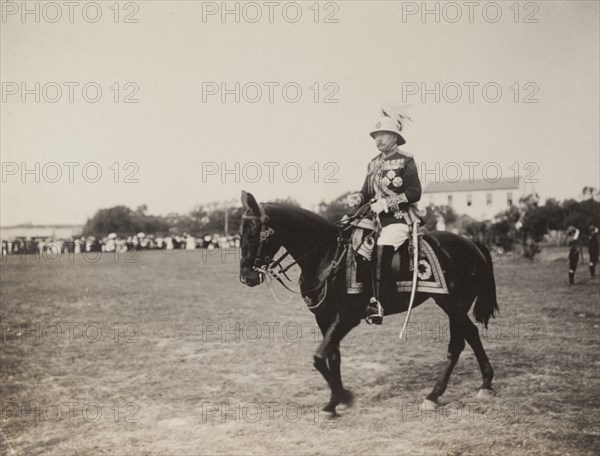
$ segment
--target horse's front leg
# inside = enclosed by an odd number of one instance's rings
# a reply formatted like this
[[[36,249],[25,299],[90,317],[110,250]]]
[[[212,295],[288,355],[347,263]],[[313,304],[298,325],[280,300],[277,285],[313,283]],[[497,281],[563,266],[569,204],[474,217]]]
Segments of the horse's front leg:
[[[341,320],[338,314],[332,324],[324,331],[324,338],[315,355],[315,367],[321,372],[328,382],[331,390],[331,394],[330,401],[323,408],[322,410],[335,414],[337,405],[341,403],[351,405],[353,401],[353,396],[351,392],[343,388],[341,376],[341,354],[339,349],[339,345],[344,336],[354,327],[359,324],[360,320],[355,321]]]
[[[350,406],[353,404],[354,398],[351,391],[343,388],[341,373],[341,353],[338,344],[327,357],[329,368],[331,375],[332,391],[329,403],[322,410],[335,413],[335,407],[339,404],[344,404]]]
[[[333,321],[328,318],[317,316],[317,323],[323,336],[323,339],[313,357],[314,361],[313,365],[322,375],[333,392],[333,387],[331,379],[331,373],[327,363],[327,353],[333,332],[340,319],[338,314]]]

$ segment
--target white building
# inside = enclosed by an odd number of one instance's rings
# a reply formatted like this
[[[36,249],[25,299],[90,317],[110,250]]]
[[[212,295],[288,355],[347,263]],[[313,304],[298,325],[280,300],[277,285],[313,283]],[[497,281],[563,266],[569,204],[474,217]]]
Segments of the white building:
[[[0,237],[4,240],[12,240],[18,238],[40,238],[63,239],[68,239],[82,235],[83,225],[19,225],[14,226],[0,227]]]
[[[524,185],[510,177],[501,179],[495,182],[483,179],[479,180],[450,182],[433,182],[425,185],[424,191],[421,200],[421,205],[451,206],[458,215],[466,214],[477,220],[486,220],[491,219],[497,214],[505,210],[510,206],[519,204],[519,199],[527,194],[532,193],[533,189],[525,189]]]

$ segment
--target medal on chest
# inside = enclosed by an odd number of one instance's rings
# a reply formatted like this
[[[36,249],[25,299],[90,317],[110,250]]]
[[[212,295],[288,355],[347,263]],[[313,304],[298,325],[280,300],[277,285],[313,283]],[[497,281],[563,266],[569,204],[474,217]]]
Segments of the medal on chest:
[[[403,184],[403,180],[401,176],[404,165],[404,159],[396,159],[390,160],[384,162],[380,170],[379,175],[380,178],[379,181],[382,187],[390,189],[395,189],[401,187]]]

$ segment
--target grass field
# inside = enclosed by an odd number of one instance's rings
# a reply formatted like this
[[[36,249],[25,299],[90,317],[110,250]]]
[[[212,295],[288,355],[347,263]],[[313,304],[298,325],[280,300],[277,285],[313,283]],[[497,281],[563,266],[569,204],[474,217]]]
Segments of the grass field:
[[[97,263],[64,257],[54,263],[10,256],[1,266],[1,415],[0,454],[36,455],[99,454],[137,455],[308,454],[343,455],[357,454],[414,455],[598,454],[600,440],[599,279],[590,282],[586,266],[580,266],[575,287],[568,287],[566,259],[526,263],[504,260],[495,264],[500,315],[482,335],[496,375],[494,400],[483,402],[475,400],[481,377],[471,349],[466,347],[436,412],[421,412],[417,407],[432,387],[445,361],[448,338],[446,317],[432,301],[416,309],[406,341],[397,340],[404,315],[386,318],[382,327],[358,326],[342,343],[342,372],[346,385],[357,397],[353,408],[340,408],[340,417],[331,421],[319,408],[329,397],[328,387],[312,366],[312,356],[319,339],[313,319],[300,298],[277,289],[284,304],[275,301],[265,287],[250,289],[239,283],[237,260],[230,254],[224,263],[218,255],[205,256],[201,251],[141,252],[135,258],[104,255]]]

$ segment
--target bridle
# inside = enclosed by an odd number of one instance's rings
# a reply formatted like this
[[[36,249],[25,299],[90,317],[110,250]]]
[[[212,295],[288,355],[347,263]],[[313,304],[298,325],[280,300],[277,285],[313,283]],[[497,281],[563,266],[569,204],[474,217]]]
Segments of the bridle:
[[[269,237],[273,236],[275,233],[274,229],[267,226],[269,219],[261,203],[259,206],[260,215],[252,215],[242,214],[242,220],[260,220],[261,224],[258,249],[257,254],[254,260],[253,269],[258,272],[262,279],[268,270],[271,262],[269,256],[265,256],[261,263],[261,255]]]
[[[298,292],[291,289],[281,278],[282,274],[289,282],[291,280],[286,273],[291,267],[297,264],[299,260],[318,250],[322,246],[318,246],[298,258],[284,268],[280,263],[291,253],[287,251],[280,257],[276,260],[272,259],[268,255],[262,258],[261,254],[266,245],[269,238],[275,235],[275,230],[268,226],[269,218],[262,204],[258,204],[259,212],[260,215],[254,215],[242,214],[242,221],[247,220],[260,220],[261,224],[259,236],[259,243],[257,253],[253,263],[252,269],[258,273],[262,284],[267,278],[276,280],[289,291],[295,294],[302,294],[303,296],[320,289],[322,285],[318,285],[313,289],[302,292]],[[326,269],[326,273],[323,274],[325,287],[330,276],[336,271],[349,248],[347,240],[340,235],[337,239],[337,246],[332,260]],[[335,224],[338,228],[342,227],[341,233],[351,228],[350,222],[356,219],[364,216],[364,209],[370,206],[370,202],[358,209],[353,215],[346,219]],[[316,305],[307,305],[310,310],[317,308],[324,300],[327,294],[326,287],[322,297]],[[243,230],[243,223],[239,230]]]
[[[257,253],[254,259],[252,269],[258,273],[262,284],[266,278],[276,280],[287,289],[293,293],[298,293],[290,288],[287,284],[282,281],[280,276],[283,275],[288,281],[292,281],[286,273],[289,269],[298,263],[297,259],[284,268],[281,263],[286,257],[290,255],[289,251],[284,252],[276,261],[267,255],[262,257],[263,250],[266,245],[269,238],[275,235],[275,230],[267,225],[269,221],[269,217],[266,213],[262,204],[258,204],[259,211],[260,215],[252,215],[242,214],[242,220],[260,220],[261,224],[259,236],[259,243]],[[306,255],[302,255],[299,259],[303,258]],[[241,228],[243,230],[243,223]]]

